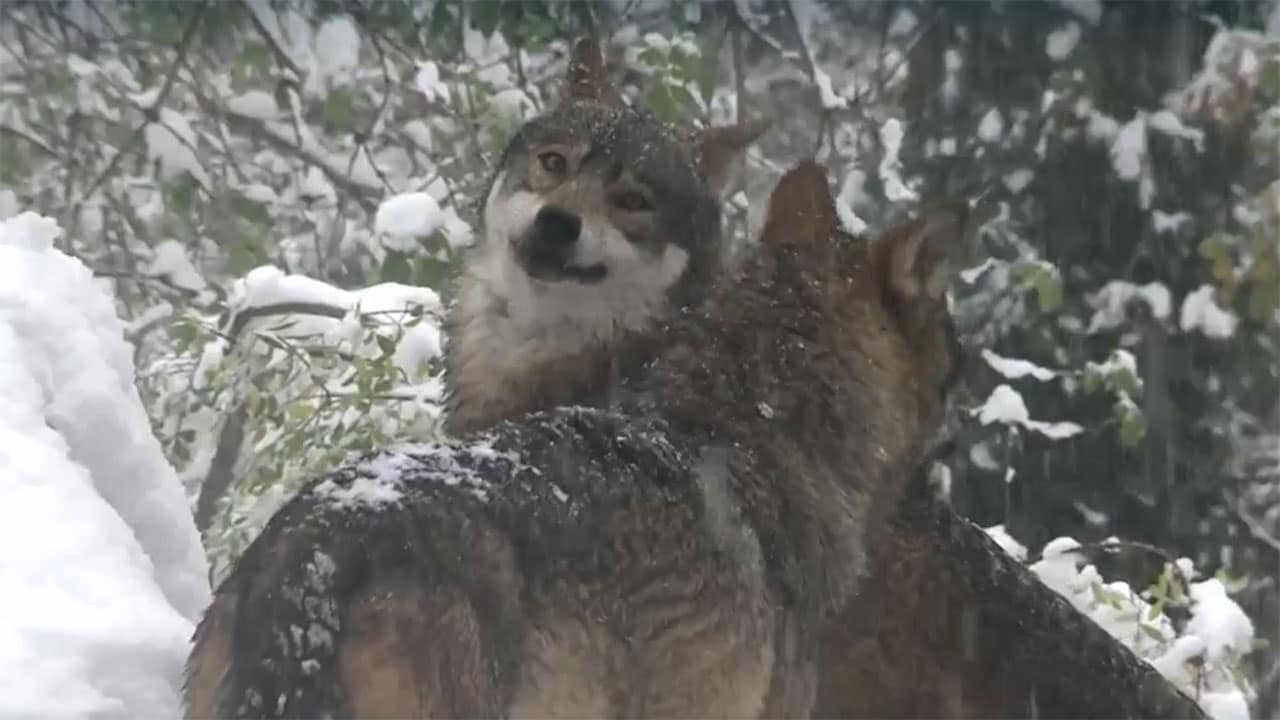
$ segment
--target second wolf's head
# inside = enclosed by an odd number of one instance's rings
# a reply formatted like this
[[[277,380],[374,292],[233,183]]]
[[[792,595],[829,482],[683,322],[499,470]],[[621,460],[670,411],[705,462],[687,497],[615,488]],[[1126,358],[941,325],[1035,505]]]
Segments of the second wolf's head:
[[[698,301],[718,269],[721,250],[720,193],[730,164],[765,127],[756,123],[683,134],[641,109],[626,107],[604,78],[602,62],[596,43],[585,39],[574,46],[564,96],[559,106],[523,125],[507,147],[484,200],[482,238],[468,260],[452,313],[448,370],[452,396],[450,426],[452,432],[474,429],[522,412],[567,402],[581,402],[599,388],[601,369],[619,358],[622,341],[651,327],[654,319],[677,307]]]

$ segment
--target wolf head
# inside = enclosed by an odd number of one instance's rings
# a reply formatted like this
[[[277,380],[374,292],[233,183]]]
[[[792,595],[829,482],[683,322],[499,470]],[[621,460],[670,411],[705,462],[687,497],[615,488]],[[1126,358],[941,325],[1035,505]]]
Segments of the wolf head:
[[[593,370],[580,366],[608,362],[628,335],[649,329],[654,319],[677,307],[698,302],[719,267],[721,232],[718,196],[731,163],[765,128],[759,123],[687,133],[663,124],[645,110],[626,107],[605,79],[600,51],[592,40],[580,40],[573,49],[564,95],[558,106],[521,127],[504,152],[484,199],[482,238],[467,262],[450,322],[451,432],[472,429],[517,413],[581,399],[596,381]]]
[[[939,206],[872,239],[855,237],[841,230],[822,168],[806,162],[784,175],[771,195],[759,242],[740,272],[724,277],[697,312],[683,313],[666,323],[664,337],[668,344],[655,368],[627,388],[642,406],[658,409],[684,432],[737,446],[758,446],[779,453],[784,466],[819,464],[842,468],[841,478],[830,479],[831,491],[813,492],[816,505],[848,503],[847,517],[887,518],[912,472],[936,440],[962,357],[948,308],[946,257],[961,237],[968,210],[964,202]]]
[[[867,384],[897,411],[886,415],[901,424],[902,436],[928,442],[941,426],[949,393],[960,377],[964,357],[950,311],[947,258],[960,241],[968,216],[968,203],[954,200],[926,209],[918,218],[888,229],[873,241],[854,237],[840,228],[823,169],[814,163],[802,163],[782,177],[772,194],[760,242],[773,267],[784,268],[790,291],[803,295],[813,309],[811,331],[820,335],[848,370],[845,386],[862,395]]]

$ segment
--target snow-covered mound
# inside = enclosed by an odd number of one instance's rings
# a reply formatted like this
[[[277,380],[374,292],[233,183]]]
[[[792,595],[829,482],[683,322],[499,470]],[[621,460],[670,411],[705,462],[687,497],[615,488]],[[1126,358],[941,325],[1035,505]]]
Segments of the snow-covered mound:
[[[0,222],[0,717],[173,717],[179,714],[178,687],[194,621],[209,599],[205,559],[182,487],[153,435],[133,382],[132,357],[110,297],[82,263],[52,248],[61,231],[53,221],[30,212]]]

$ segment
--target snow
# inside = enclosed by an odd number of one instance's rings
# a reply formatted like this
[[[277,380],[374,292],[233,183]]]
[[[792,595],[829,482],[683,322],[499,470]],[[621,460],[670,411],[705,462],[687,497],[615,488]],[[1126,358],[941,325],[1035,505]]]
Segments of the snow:
[[[115,314],[113,301],[84,265],[54,249],[51,242],[62,233],[53,220],[25,212],[0,224],[0,490],[5,494],[0,506],[0,586],[10,589],[0,599],[0,717],[42,716],[110,718],[178,716],[178,685],[194,621],[210,599],[205,559],[183,490],[153,435],[133,382],[132,349],[123,339],[124,325]]]
[[[1147,151],[1146,116],[1139,111],[1135,118],[1121,127],[1111,147],[1110,152],[1114,171],[1122,180],[1131,181],[1138,179],[1143,169],[1143,162]]]
[[[894,38],[906,36],[915,30],[918,25],[918,20],[915,14],[910,10],[906,8],[899,8],[896,13],[887,31],[887,35]]]
[[[408,314],[418,308],[424,313],[416,325],[406,326],[393,354],[393,360],[410,379],[417,377],[428,364],[442,355],[443,341],[438,321],[443,306],[438,295],[433,289],[394,283],[382,283],[353,291],[345,290],[305,276],[287,274],[273,266],[260,266],[232,284],[228,296],[229,306],[240,312],[252,309],[286,305],[319,305],[345,312],[341,318],[302,312],[288,317],[292,324],[284,334],[297,337],[312,335],[324,336],[333,342],[347,341],[354,346],[362,336],[361,316],[384,328],[391,329],[409,319]],[[201,361],[202,366],[212,367],[219,357],[216,343],[205,347],[213,356]],[[262,321],[279,325],[286,317],[274,315]]]
[[[415,87],[425,96],[428,101],[447,101],[449,97],[449,90],[447,85],[440,80],[438,67],[435,62],[427,61],[416,64],[418,69],[415,78]]]
[[[1100,21],[1102,14],[1102,0],[1055,0],[1057,5],[1070,12],[1090,24],[1095,25]]]
[[[392,196],[380,204],[375,217],[375,231],[389,236],[398,240],[402,240],[428,236],[441,227],[445,219],[438,203],[427,192],[413,192]]]
[[[169,108],[161,108],[159,112],[159,122],[147,123],[144,133],[149,158],[160,162],[161,168],[166,177],[174,177],[183,171],[187,172],[204,187],[210,187],[209,177],[194,153],[197,141],[194,130],[184,116]]]
[[[1052,440],[1066,439],[1082,432],[1084,427],[1072,422],[1047,422],[1032,420],[1021,395],[1007,384],[1001,384],[994,389],[984,404],[975,411],[981,424],[986,425],[997,423],[1008,425],[1019,425],[1039,433]]]
[[[1125,322],[1127,317],[1127,306],[1134,301],[1144,302],[1157,320],[1164,320],[1170,316],[1172,305],[1172,296],[1167,287],[1157,281],[1140,286],[1124,280],[1112,280],[1089,298],[1089,302],[1096,310],[1091,319],[1087,332],[1091,334],[1116,328]]]
[[[1238,317],[1231,311],[1220,308],[1214,299],[1214,286],[1205,284],[1187,295],[1183,302],[1180,313],[1179,326],[1185,332],[1196,330],[1211,338],[1218,339],[1228,339],[1234,334],[1239,322]]]
[[[1017,379],[1028,376],[1043,382],[1051,380],[1058,376],[1057,372],[1037,365],[1029,361],[1002,357],[988,349],[983,349],[981,353],[985,361],[997,372],[1008,379]]]
[[[1003,524],[999,524],[994,526],[984,529],[988,536],[992,538],[1005,552],[1015,559],[1021,562],[1026,560],[1027,556],[1027,552],[1026,548],[1010,535]]]
[[[1188,633],[1202,637],[1209,659],[1220,660],[1229,649],[1241,653],[1249,651],[1254,632],[1253,624],[1238,604],[1229,598],[1222,582],[1215,578],[1191,584],[1190,593],[1192,602],[1191,617],[1186,629]]]
[[[900,175],[901,163],[898,156],[901,149],[904,136],[904,130],[900,121],[895,118],[890,118],[884,122],[879,131],[881,142],[884,148],[884,154],[879,165],[878,171],[883,184],[886,198],[892,202],[917,200],[917,193],[904,183]]]
[[[1192,216],[1186,212],[1179,212],[1169,213],[1158,210],[1152,210],[1152,224],[1154,231],[1160,234],[1171,233],[1175,233],[1192,220]]]
[[[398,454],[381,454],[357,466],[356,472],[361,474],[346,487],[340,486],[332,480],[326,480],[313,488],[312,493],[329,500],[335,504],[348,507],[361,506],[372,508],[400,502],[403,497],[401,478],[404,468],[413,464],[411,458]]]
[[[274,120],[279,118],[282,114],[276,103],[274,96],[262,90],[253,90],[229,99],[227,107],[232,113],[261,120]]]
[[[148,274],[164,277],[176,287],[196,291],[204,289],[206,284],[202,276],[198,273],[188,257],[185,248],[176,240],[166,240],[157,245],[153,252],[153,257],[147,270]]]
[[[1147,121],[1150,128],[1157,131],[1175,138],[1190,140],[1198,151],[1203,151],[1204,131],[1188,127],[1175,114],[1168,110],[1161,110],[1149,116]]]
[[[979,123],[977,132],[980,139],[985,142],[992,143],[998,141],[1003,134],[1004,130],[1004,120],[999,110],[993,107],[984,115]]]
[[[1197,700],[1208,715],[1216,720],[1248,720],[1248,701],[1227,670],[1231,656],[1240,656],[1250,649],[1254,636],[1254,626],[1239,605],[1229,597],[1222,582],[1214,578],[1195,582],[1195,568],[1185,557],[1175,563],[1179,574],[1189,582],[1190,619],[1180,634],[1166,615],[1124,582],[1105,582],[1095,567],[1075,552],[1081,545],[1070,537],[1059,537],[1044,546],[1040,560],[1029,566],[1038,578],[1149,663],[1179,689]],[[1002,546],[1003,527],[997,526],[987,531]]]
[[[1060,61],[1066,58],[1074,51],[1081,37],[1081,32],[1079,24],[1075,22],[1069,22],[1063,27],[1050,33],[1046,38],[1045,49],[1047,56],[1056,61]]]
[[[1003,182],[1007,189],[1013,194],[1019,193],[1029,185],[1034,176],[1031,170],[1024,168],[1020,168],[1006,174],[1003,178]]]
[[[973,284],[988,270],[995,266],[999,263],[993,258],[986,258],[983,262],[976,266],[962,270],[959,274],[962,280],[967,284]]]
[[[351,71],[357,67],[361,40],[354,23],[348,16],[340,15],[328,19],[317,31],[314,40],[316,52],[317,70],[327,78]]]
[[[867,222],[857,215],[853,207],[854,202],[862,198],[866,174],[855,166],[850,168],[844,179],[835,203],[837,214],[845,231],[856,235],[865,232],[868,226]]]

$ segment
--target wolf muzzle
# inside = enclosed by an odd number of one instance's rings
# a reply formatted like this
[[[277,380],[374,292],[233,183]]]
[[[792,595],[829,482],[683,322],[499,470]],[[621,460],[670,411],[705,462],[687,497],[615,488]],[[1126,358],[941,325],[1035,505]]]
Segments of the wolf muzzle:
[[[607,273],[607,268],[603,264],[579,265],[574,263],[581,235],[582,221],[580,216],[558,206],[548,205],[539,210],[531,226],[517,246],[517,256],[524,269],[535,279],[551,282],[569,280],[586,283],[599,282]]]

